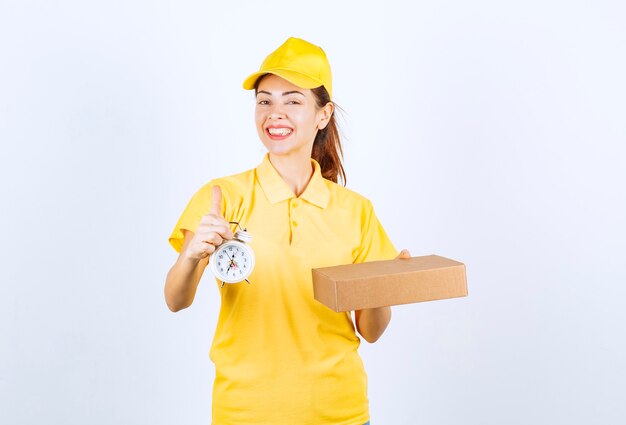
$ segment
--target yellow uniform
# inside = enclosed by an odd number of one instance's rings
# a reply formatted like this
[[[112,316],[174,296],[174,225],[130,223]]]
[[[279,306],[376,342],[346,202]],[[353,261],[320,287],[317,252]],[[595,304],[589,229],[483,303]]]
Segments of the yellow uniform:
[[[211,209],[211,186],[218,185],[223,189],[222,214],[227,221],[238,221],[252,236],[251,246],[255,253],[256,265],[249,279],[251,283],[226,284],[220,289],[221,307],[210,354],[216,371],[213,393],[213,425],[361,425],[369,420],[366,373],[357,350],[360,344],[350,313],[336,313],[313,298],[311,268],[396,258],[398,253],[375,215],[371,202],[359,194],[322,177],[319,164],[311,158],[315,171],[304,192],[297,198],[270,163],[269,154],[265,154],[262,163],[256,168],[237,174],[212,180],[194,193],[168,240],[179,253],[184,239],[181,228],[196,232],[201,217]]]

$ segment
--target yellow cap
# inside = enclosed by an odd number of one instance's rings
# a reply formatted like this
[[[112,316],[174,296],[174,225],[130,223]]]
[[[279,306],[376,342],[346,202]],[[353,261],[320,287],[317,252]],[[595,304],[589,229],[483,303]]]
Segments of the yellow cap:
[[[252,74],[243,81],[243,88],[247,90],[253,89],[258,78],[268,72],[279,76],[302,88],[312,89],[320,86],[324,86],[332,99],[332,76],[329,62],[324,51],[320,47],[299,38],[291,37],[273,52],[268,55],[261,65],[259,71]]]

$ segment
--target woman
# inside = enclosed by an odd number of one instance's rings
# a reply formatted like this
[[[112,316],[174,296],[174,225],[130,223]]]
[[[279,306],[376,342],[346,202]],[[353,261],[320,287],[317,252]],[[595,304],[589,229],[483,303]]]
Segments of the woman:
[[[216,246],[233,237],[234,227],[228,222],[239,222],[251,235],[256,264],[248,283],[230,284],[220,288],[221,306],[210,355],[216,367],[213,395],[213,424],[363,425],[369,421],[366,374],[357,351],[360,342],[350,313],[335,313],[314,299],[311,278],[311,268],[409,256],[406,249],[399,255],[380,224],[368,199],[338,184],[338,176],[345,177],[340,160],[341,146],[334,118],[330,66],[322,49],[301,39],[291,37],[267,57],[259,70],[244,81],[244,89],[254,89],[256,94],[256,125],[259,136],[268,151],[258,167],[235,175],[213,179],[194,193],[168,240],[181,255],[168,273],[165,288],[166,303],[173,312],[188,307],[193,301],[198,283]],[[375,342],[386,328],[391,316],[390,307],[355,311],[356,330],[369,342]]]

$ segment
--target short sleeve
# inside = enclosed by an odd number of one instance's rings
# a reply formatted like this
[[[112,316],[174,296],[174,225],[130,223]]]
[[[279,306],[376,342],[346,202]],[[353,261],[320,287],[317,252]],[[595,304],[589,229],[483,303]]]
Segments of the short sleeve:
[[[212,186],[219,183],[215,180],[211,180],[195,192],[187,204],[176,224],[168,239],[170,244],[176,251],[180,253],[184,242],[184,235],[181,229],[186,229],[195,233],[203,215],[207,214],[210,210],[212,202]],[[222,191],[222,212],[223,217],[225,212],[226,196],[223,185],[219,185]]]
[[[370,261],[386,260],[395,259],[399,253],[391,241],[376,215],[371,201],[367,200],[362,212],[363,216],[361,232],[361,241],[356,258],[354,262],[359,263]]]

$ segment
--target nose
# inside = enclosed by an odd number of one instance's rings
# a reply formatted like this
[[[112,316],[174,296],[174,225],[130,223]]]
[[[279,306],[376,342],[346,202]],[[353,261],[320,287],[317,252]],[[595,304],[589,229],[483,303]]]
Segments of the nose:
[[[274,113],[270,113],[267,118],[268,118],[268,120],[284,118],[282,114]]]
[[[275,107],[271,109],[273,110],[267,111],[269,112],[267,118],[268,120],[275,119],[284,118],[285,116],[285,114],[279,109]]]

